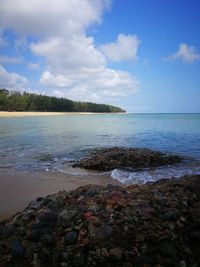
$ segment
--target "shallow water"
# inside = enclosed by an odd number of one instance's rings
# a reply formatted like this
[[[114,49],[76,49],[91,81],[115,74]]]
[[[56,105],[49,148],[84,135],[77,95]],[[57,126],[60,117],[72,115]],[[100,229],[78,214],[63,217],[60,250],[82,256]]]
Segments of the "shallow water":
[[[90,149],[100,147],[122,146],[131,147],[145,147],[166,152],[174,153],[193,158],[192,162],[171,167],[165,167],[145,170],[136,173],[131,171],[114,170],[111,174],[112,177],[126,183],[139,182],[144,182],[173,176],[178,177],[185,174],[196,173],[200,173],[200,114],[108,114],[86,115],[75,114],[71,115],[49,116],[34,117],[0,118],[0,169],[7,170],[8,174],[16,171],[39,172],[64,172],[73,174],[76,170],[70,168],[70,161],[78,159],[87,154]],[[87,172],[78,170],[80,175],[87,175]]]

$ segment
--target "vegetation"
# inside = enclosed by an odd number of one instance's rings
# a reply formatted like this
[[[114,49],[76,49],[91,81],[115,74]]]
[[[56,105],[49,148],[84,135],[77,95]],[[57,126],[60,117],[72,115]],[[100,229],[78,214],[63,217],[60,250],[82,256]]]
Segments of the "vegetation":
[[[0,111],[32,111],[55,112],[126,112],[118,107],[103,104],[99,104],[88,102],[80,102],[74,101],[64,98],[59,98],[51,96],[41,95],[34,94],[25,92],[21,93],[14,91],[10,91],[6,89],[0,89]]]

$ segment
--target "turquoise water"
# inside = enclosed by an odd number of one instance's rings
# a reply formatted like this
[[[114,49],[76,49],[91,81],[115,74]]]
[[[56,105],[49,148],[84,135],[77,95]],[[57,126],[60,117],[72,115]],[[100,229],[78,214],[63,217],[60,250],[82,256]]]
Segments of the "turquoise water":
[[[80,115],[70,115],[31,117],[5,118],[0,118],[0,169],[14,170],[41,171],[64,171],[68,165],[70,160],[78,159],[88,152],[88,150],[98,147],[122,146],[133,147],[145,147],[166,152],[174,153],[193,158],[194,162],[189,166],[183,170],[183,166],[177,167],[177,170],[173,170],[172,174],[176,177],[176,173],[199,173],[200,149],[200,114],[112,114]],[[116,170],[110,174],[114,177],[112,178],[129,180],[130,182],[136,179],[139,175],[148,177],[150,181],[153,176],[166,175],[170,170],[165,168],[165,172],[161,167],[161,170],[145,170],[145,172],[139,174],[122,172]]]

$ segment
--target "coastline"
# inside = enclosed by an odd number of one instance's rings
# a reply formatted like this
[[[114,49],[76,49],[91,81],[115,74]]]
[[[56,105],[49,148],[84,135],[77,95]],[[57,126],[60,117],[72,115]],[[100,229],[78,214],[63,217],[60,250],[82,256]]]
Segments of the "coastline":
[[[29,202],[39,197],[46,197],[47,195],[56,193],[64,190],[69,191],[75,189],[79,186],[90,184],[97,185],[105,186],[108,184],[119,185],[124,186],[120,182],[112,178],[108,175],[91,175],[87,176],[75,175],[71,175],[63,173],[55,172],[48,173],[42,172],[31,173],[25,172],[15,172],[15,174],[11,174],[6,172],[1,172],[0,175],[1,186],[0,193],[0,221],[8,218],[18,212],[23,210],[27,206]]]
[[[104,112],[31,112],[14,112],[4,111],[0,111],[0,118],[3,117],[1,118],[7,117],[5,118],[14,117],[23,117],[40,116],[51,116],[68,115],[92,115],[109,114],[127,114],[124,112],[125,113],[119,112],[112,112],[108,113]]]

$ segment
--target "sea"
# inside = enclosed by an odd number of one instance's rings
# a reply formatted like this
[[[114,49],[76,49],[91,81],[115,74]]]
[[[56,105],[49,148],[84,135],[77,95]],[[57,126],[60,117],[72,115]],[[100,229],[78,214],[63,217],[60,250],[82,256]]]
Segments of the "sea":
[[[144,183],[165,178],[178,177],[188,174],[200,174],[200,114],[86,114],[64,114],[56,116],[8,117],[0,117],[0,171],[13,174],[16,172],[28,172],[26,173],[48,172],[52,173],[60,172],[72,175],[91,175],[91,173],[80,169],[72,168],[73,162],[82,158],[90,153],[93,149],[118,146],[121,147],[128,147],[147,148],[159,151],[181,155],[185,158],[183,163],[172,166],[167,166],[156,168],[147,168],[139,171],[119,169],[112,170],[109,174],[113,179],[116,179],[125,184]],[[93,171],[92,176],[98,173]]]

